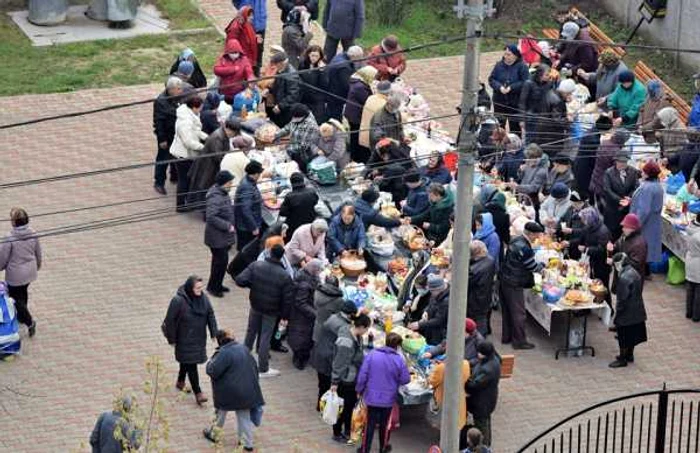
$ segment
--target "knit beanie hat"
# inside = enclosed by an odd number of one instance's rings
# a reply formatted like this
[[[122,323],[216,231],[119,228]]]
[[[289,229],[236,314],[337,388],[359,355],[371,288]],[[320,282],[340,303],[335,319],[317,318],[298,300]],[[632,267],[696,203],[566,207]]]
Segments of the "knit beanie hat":
[[[553,185],[550,192],[552,197],[559,200],[569,197],[569,190],[567,186],[563,182],[558,182]]]
[[[664,93],[663,88],[660,81],[656,79],[651,79],[653,80],[648,81],[646,86],[648,94],[651,99],[660,99]]]
[[[217,174],[215,178],[215,184],[219,186],[222,186],[231,181],[235,178],[234,177],[229,171],[225,170],[220,170]]]
[[[345,314],[350,315],[355,315],[357,312],[357,307],[353,302],[348,300],[344,300],[340,311]]]
[[[621,83],[627,83],[634,82],[635,78],[635,76],[633,72],[628,70],[625,70],[620,73],[618,77],[618,81]]]
[[[507,50],[514,54],[517,58],[521,58],[521,53],[516,44],[510,44],[505,46],[505,50]]]
[[[568,94],[573,93],[576,89],[576,83],[571,79],[564,79],[559,85],[557,89],[557,91],[562,92],[560,93]]]
[[[600,53],[599,58],[599,62],[604,66],[612,66],[620,61],[620,57],[610,48],[606,48]]]
[[[476,330],[477,329],[477,325],[475,321],[474,320],[470,318],[466,318],[465,321],[465,332],[469,334],[473,334]]]
[[[619,128],[614,131],[611,139],[613,143],[619,146],[623,146],[628,141],[630,137],[630,133],[627,129],[623,128]]]
[[[391,87],[391,82],[387,81],[382,81],[378,83],[376,88],[377,92],[377,93],[387,95],[391,93],[392,85]]]

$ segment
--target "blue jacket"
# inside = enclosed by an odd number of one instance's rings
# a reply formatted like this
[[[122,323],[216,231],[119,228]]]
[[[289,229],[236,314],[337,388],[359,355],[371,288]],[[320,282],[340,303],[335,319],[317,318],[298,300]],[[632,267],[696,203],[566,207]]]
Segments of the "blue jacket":
[[[429,210],[430,204],[427,191],[427,187],[430,182],[428,178],[424,177],[421,181],[421,185],[408,191],[406,202],[402,209],[402,213],[407,216],[412,216],[421,214]]]
[[[510,179],[517,180],[520,167],[524,161],[524,153],[522,148],[514,153],[507,152],[503,153],[501,162],[497,165],[498,173],[504,181],[509,181]]]
[[[477,230],[474,237],[483,242],[486,246],[490,257],[495,261],[496,269],[498,269],[499,263],[501,242],[494,226],[492,214],[487,212],[481,212],[482,220],[482,225],[481,229]]]
[[[327,247],[331,255],[334,256],[345,250],[362,249],[366,249],[366,241],[365,228],[359,215],[356,215],[354,222],[350,225],[345,225],[342,220],[340,215],[336,215],[331,221],[327,238]]]
[[[261,210],[262,206],[262,196],[255,182],[251,177],[246,175],[236,189],[234,201],[234,223],[236,230],[251,232],[261,227],[263,222]]]
[[[509,66],[502,60],[496,64],[489,77],[489,84],[493,91],[493,102],[514,107],[518,107],[522,85],[529,79],[529,74],[527,66],[520,60]],[[506,94],[502,94],[499,89],[504,86],[511,86],[511,91]]]
[[[642,226],[641,230],[644,238],[647,243],[647,262],[652,263],[661,261],[662,257],[662,219],[661,215],[663,210],[664,190],[660,182],[656,180],[652,181],[644,180],[634,193],[630,207],[630,213],[637,215]]]
[[[365,19],[365,5],[364,0],[328,0],[324,12],[322,24],[327,34],[336,39],[356,39],[361,37]]]
[[[245,90],[235,95],[233,101],[231,117],[240,117],[243,107],[245,106],[248,113],[253,113],[257,111],[257,107],[261,104],[261,95],[259,89],[255,88],[253,91],[253,94],[250,99],[246,98],[245,94]]]
[[[691,111],[688,118],[688,127],[696,129],[700,129],[700,92],[694,96]]]
[[[361,199],[357,199],[354,204],[356,213],[361,219],[366,230],[371,225],[375,225],[386,228],[392,228],[400,226],[401,222],[397,219],[390,218],[383,215],[376,209],[367,202]]]
[[[232,0],[232,4],[237,10],[245,6],[252,6],[254,16],[253,19],[253,27],[257,33],[265,32],[267,20],[267,4],[266,0]]]
[[[425,166],[420,168],[421,176],[426,177],[430,180],[431,183],[437,183],[443,185],[450,184],[452,181],[452,176],[447,168],[444,164],[432,169]]]

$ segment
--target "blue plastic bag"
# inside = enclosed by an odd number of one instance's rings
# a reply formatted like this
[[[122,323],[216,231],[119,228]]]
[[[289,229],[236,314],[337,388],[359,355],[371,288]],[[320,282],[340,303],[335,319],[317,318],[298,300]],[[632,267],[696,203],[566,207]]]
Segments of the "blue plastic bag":
[[[662,260],[658,262],[650,263],[649,266],[650,272],[654,274],[666,274],[668,270],[669,256],[668,252],[662,252]]]
[[[668,194],[675,195],[686,183],[684,174],[681,172],[672,175],[667,178],[666,183],[666,191]]]

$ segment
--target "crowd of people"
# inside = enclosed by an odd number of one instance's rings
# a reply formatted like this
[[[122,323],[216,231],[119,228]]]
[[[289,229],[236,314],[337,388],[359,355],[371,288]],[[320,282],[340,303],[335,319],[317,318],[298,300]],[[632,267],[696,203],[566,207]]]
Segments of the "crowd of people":
[[[239,287],[250,289],[250,309],[244,344],[239,346],[230,331],[219,331],[200,278],[190,277],[171,304],[163,327],[181,365],[177,386],[182,391],[187,376],[198,403],[206,401],[198,382],[197,365],[205,362],[206,328],[221,346],[206,368],[213,381],[217,422],[203,434],[215,441],[229,409],[237,412],[240,443],[250,450],[255,416],[264,403],[257,379],[281,375],[269,365],[270,351],[288,352],[282,341],[286,336],[295,369],[303,370],[310,364],[318,374],[318,404],[328,390],[336,392],[350,409],[361,396],[368,408],[368,421],[358,452],[369,452],[376,430],[381,452],[389,451],[392,414],[399,387],[409,382],[408,371],[399,353],[402,337],[389,333],[382,348],[373,349],[370,317],[345,299],[338,279],[322,273],[327,264],[354,251],[361,256],[368,250],[368,230],[372,225],[389,229],[405,225],[416,225],[435,248],[451,250],[455,203],[453,185],[458,175],[448,169],[440,152],[433,152],[424,164],[410,159],[410,139],[403,129],[402,109],[408,100],[392,84],[407,67],[396,36],[389,35],[367,53],[355,44],[364,23],[364,3],[360,0],[332,0],[322,16],[326,37],[324,47],[311,44],[319,6],[312,0],[278,1],[284,25],[281,46],[271,46],[268,63],[263,66],[265,2],[239,0],[239,12],[228,27],[225,49],[212,70],[219,80],[204,101],[191,90],[207,84],[191,49],[183,51],[154,107],[154,126],[158,144],[158,162],[177,157],[171,177],[177,179],[177,211],[205,208],[205,242],[213,255],[206,293],[217,298],[230,290],[222,284],[227,270]],[[616,369],[634,362],[634,348],[648,339],[642,290],[651,264],[661,259],[662,166],[695,176],[697,156],[683,152],[694,145],[657,79],[642,85],[613,50],[598,51],[589,34],[587,21],[568,13],[560,15],[562,44],[508,45],[487,80],[493,95],[480,93],[480,105],[488,108],[479,132],[480,171],[505,184],[481,186],[474,213],[469,267],[470,289],[465,324],[464,388],[461,411],[462,447],[484,452],[492,442],[490,416],[497,404],[501,359],[490,340],[492,309],[502,308],[501,342],[521,351],[536,347],[526,339],[524,291],[534,285],[533,273],[541,269],[532,247],[544,233],[562,242],[571,258],[588,257],[593,275],[606,285],[620,352],[610,366]],[[288,139],[285,150],[300,171],[290,176],[291,190],[284,198],[276,225],[263,222],[263,194],[257,185],[271,174],[248,154],[256,144],[243,128],[246,112],[264,111],[279,128],[273,140]],[[422,358],[431,361],[445,354],[450,281],[437,272],[415,277],[415,289],[404,305],[408,329],[419,332],[430,346]],[[351,162],[366,164],[363,176],[373,185],[323,219],[318,213],[319,192],[306,183],[311,162],[318,156],[325,156],[340,170]],[[661,155],[636,169],[628,142],[632,133],[639,133],[647,143],[660,143]],[[596,122],[583,130],[569,105],[595,102],[599,111]],[[342,412],[331,433],[334,441],[351,444],[351,410]],[[507,190],[532,209],[532,218],[511,219],[505,206]],[[444,362],[437,363],[430,378],[438,409],[443,397]],[[376,208],[381,192],[389,192],[402,218],[387,217]],[[698,283],[689,283],[687,315],[696,320],[700,317]],[[239,377],[220,370],[233,361],[248,378],[250,388],[229,388]],[[166,165],[156,165],[155,190],[165,195]],[[231,115],[220,119],[219,104],[230,104]],[[229,264],[228,253],[235,242],[238,253]],[[255,75],[272,77],[255,84]],[[241,394],[240,402],[227,394]]]

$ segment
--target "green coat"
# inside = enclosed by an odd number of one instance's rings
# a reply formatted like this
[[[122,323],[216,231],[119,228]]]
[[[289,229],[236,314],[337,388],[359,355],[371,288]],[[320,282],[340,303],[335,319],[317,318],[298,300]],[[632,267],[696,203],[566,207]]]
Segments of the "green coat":
[[[608,98],[608,107],[613,110],[617,110],[622,118],[624,127],[635,127],[640,110],[646,100],[646,88],[642,83],[635,79],[632,86],[629,90],[624,89],[620,83]]]
[[[432,241],[436,244],[441,244],[445,239],[450,229],[450,216],[454,208],[454,198],[453,194],[450,190],[446,190],[446,194],[443,199],[435,203],[431,203],[428,210],[421,214],[411,217],[411,223],[422,228],[423,223],[427,222],[431,224],[425,231],[426,238]]]

